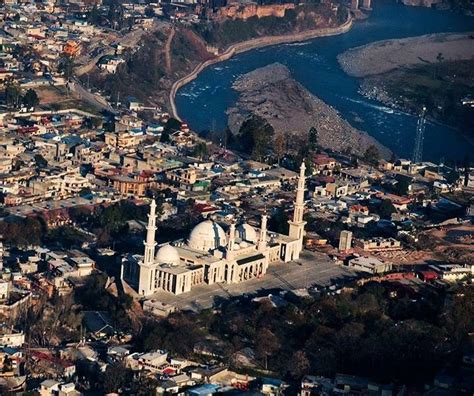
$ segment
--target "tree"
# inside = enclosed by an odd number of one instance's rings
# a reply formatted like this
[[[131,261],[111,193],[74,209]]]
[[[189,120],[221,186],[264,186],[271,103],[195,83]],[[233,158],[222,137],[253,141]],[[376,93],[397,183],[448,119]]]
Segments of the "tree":
[[[84,197],[88,196],[92,194],[92,190],[89,187],[86,187],[82,188],[79,192],[79,196]]]
[[[192,154],[193,156],[198,158],[202,160],[208,153],[208,148],[206,143],[204,142],[199,142],[194,148]]]
[[[165,131],[162,132],[160,138],[160,142],[165,143],[169,143],[170,141],[170,136],[169,132],[165,130]]]
[[[305,374],[310,366],[310,363],[304,351],[299,350],[294,353],[291,359],[291,369],[290,371],[292,375],[296,378],[298,378]]]
[[[266,120],[259,116],[253,115],[242,124],[239,130],[240,144],[239,148],[244,152],[251,155],[252,159],[258,160],[262,160],[270,146],[274,132],[273,128]]]
[[[318,142],[318,133],[315,127],[311,127],[309,131],[308,142],[310,152],[311,151],[316,151]]]
[[[130,379],[130,372],[124,365],[120,363],[115,363],[117,364],[108,365],[104,375],[103,381],[104,391],[108,393],[116,392],[129,383]]]
[[[442,53],[441,52],[437,55],[436,59],[438,63],[434,70],[435,70],[435,77],[438,76],[439,78],[440,72],[441,64],[444,60],[444,57]]]
[[[384,199],[381,203],[379,207],[379,215],[383,218],[390,218],[392,214],[392,213],[396,213],[397,210],[389,199]]]
[[[264,359],[265,363],[265,369],[269,368],[268,367],[268,357],[272,355],[280,348],[280,344],[276,335],[266,328],[262,328],[257,334],[256,341],[256,353],[259,358]]]
[[[89,13],[88,18],[87,18],[90,23],[94,25],[100,25],[101,20],[101,16],[97,6],[95,3],[94,5],[90,12]]]
[[[36,107],[39,103],[39,99],[37,93],[32,89],[28,89],[22,99],[23,105],[27,108],[32,108]]]
[[[465,158],[464,159],[464,166],[463,164],[464,170],[464,186],[467,187],[469,182],[470,170],[470,159],[469,154],[466,154]]]
[[[48,164],[47,160],[40,154],[35,154],[34,159],[37,167],[40,168],[46,168]]]
[[[380,158],[380,154],[378,148],[374,145],[370,145],[365,152],[365,154],[364,156],[366,161],[371,164],[376,165],[377,165]]]
[[[14,108],[18,108],[20,104],[21,98],[21,90],[20,85],[16,82],[9,80],[6,85],[5,90],[5,101],[7,105],[8,106]]]
[[[181,129],[182,123],[178,120],[174,118],[169,118],[169,119],[164,126],[164,131],[170,133],[170,132],[174,132]]]
[[[72,56],[67,55],[63,55],[60,60],[58,70],[63,74],[65,78],[69,80],[73,75],[74,62]]]
[[[274,152],[277,158],[278,166],[280,163],[280,159],[284,156],[286,149],[286,138],[284,134],[285,133],[278,133],[274,140]]]
[[[148,5],[145,9],[145,16],[149,18],[151,18],[155,16],[155,12],[153,7],[149,6]]]

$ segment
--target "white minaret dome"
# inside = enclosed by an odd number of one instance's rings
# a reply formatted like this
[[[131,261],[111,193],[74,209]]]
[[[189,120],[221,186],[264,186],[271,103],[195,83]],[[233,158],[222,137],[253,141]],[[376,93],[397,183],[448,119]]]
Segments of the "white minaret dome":
[[[170,244],[166,244],[159,248],[157,252],[154,260],[160,264],[169,264],[178,265],[180,261],[180,257],[178,252],[176,248]]]
[[[214,222],[210,220],[205,221],[200,223],[194,227],[189,236],[187,243],[189,247],[193,249],[198,250],[205,252],[216,249],[220,247],[226,246],[226,235],[224,231],[221,226]]]
[[[246,223],[242,223],[236,228],[239,238],[243,241],[248,241],[246,242],[256,243],[258,239],[257,234],[254,228],[248,224]]]

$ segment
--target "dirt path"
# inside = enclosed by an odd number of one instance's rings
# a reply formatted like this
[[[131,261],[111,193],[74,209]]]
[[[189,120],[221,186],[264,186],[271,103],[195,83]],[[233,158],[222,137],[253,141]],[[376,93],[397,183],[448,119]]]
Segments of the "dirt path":
[[[171,44],[173,39],[175,35],[175,29],[173,26],[171,29],[170,35],[169,35],[164,47],[165,60],[165,64],[167,72],[170,73],[171,71]]]

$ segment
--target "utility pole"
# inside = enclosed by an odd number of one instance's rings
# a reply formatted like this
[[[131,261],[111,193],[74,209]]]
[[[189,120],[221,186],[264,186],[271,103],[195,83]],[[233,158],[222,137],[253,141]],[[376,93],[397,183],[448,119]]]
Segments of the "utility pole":
[[[426,120],[426,109],[424,105],[418,119],[416,131],[414,148],[412,158],[412,163],[418,163],[422,161],[423,151],[423,144],[425,128]]]

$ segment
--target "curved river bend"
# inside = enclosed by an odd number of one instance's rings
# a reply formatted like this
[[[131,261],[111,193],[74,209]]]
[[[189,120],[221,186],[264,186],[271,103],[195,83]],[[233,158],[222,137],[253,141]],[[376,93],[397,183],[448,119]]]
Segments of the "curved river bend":
[[[425,8],[408,7],[403,5],[376,0],[370,19],[356,23],[351,31],[343,35],[319,38],[303,43],[285,44],[257,49],[238,55],[227,61],[217,64],[206,69],[192,82],[180,89],[176,97],[176,103],[181,117],[185,120],[197,131],[210,130],[223,130],[227,122],[226,109],[237,101],[237,94],[232,88],[233,81],[241,75],[253,70],[275,62],[283,63],[290,69],[294,77],[311,92],[335,108],[354,126],[366,131],[402,157],[409,158],[413,148],[416,125],[416,117],[392,110],[375,101],[368,100],[358,93],[358,80],[346,75],[340,67],[336,59],[337,55],[351,48],[386,39],[399,38],[442,32],[458,32],[474,30],[474,18]],[[462,159],[467,152],[474,152],[474,146],[455,130],[438,124],[428,123],[426,126],[423,155],[424,160],[437,161],[441,159]]]

